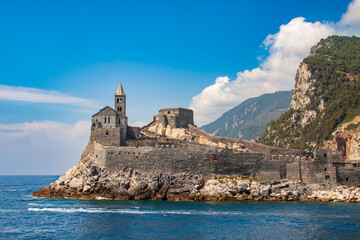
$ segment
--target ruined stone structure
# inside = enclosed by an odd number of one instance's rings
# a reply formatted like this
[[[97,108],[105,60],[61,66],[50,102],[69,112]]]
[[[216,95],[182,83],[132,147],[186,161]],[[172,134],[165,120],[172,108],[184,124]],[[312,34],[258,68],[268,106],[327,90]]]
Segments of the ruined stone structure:
[[[158,122],[162,124],[165,127],[169,126],[168,125],[172,128],[188,128],[189,124],[194,125],[193,116],[193,112],[191,109],[187,109],[176,107],[178,108],[164,108],[159,110],[159,114],[154,116],[154,122]]]

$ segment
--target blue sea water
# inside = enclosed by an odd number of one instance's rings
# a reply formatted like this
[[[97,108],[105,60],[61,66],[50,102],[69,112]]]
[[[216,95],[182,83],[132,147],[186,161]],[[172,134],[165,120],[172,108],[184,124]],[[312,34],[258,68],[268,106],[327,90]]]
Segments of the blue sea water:
[[[181,202],[159,201],[121,201],[35,198],[30,196],[32,192],[38,190],[56,180],[59,176],[0,176],[0,239],[360,239],[360,205],[355,203],[324,203],[302,202],[254,202],[250,201],[234,202]]]

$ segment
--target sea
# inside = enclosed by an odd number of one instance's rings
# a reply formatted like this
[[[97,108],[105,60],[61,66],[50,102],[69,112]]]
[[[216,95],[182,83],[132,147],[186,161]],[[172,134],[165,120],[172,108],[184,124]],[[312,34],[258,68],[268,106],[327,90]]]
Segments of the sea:
[[[360,239],[360,204],[354,203],[290,202],[257,202],[253,201],[223,202],[184,202],[162,201],[126,201],[101,199],[97,200],[65,199],[38,198],[32,197],[31,193],[55,181],[59,176],[0,176],[0,239]]]

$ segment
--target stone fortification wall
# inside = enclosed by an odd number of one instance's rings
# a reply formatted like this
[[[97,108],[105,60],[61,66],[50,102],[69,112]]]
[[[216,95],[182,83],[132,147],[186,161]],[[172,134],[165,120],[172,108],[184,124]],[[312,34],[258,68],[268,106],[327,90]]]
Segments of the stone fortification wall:
[[[331,162],[311,161],[307,161],[303,159],[299,159],[287,164],[286,167],[286,179],[294,181],[300,181],[306,183],[318,183],[331,184],[333,185],[337,183],[336,169]]]
[[[215,150],[205,147],[187,147],[185,148],[180,146],[176,147],[175,146],[165,145],[166,146],[150,147],[123,147],[119,148],[113,147],[105,147],[104,149],[106,161],[105,166],[108,170],[115,171],[122,170],[126,167],[146,171],[156,171],[176,173],[186,172],[195,173],[199,173],[207,175],[211,172],[212,165],[210,160],[211,153]],[[99,154],[95,153],[95,157]]]
[[[102,128],[92,127],[91,132],[90,141],[95,141],[105,146],[121,146],[121,141],[122,137],[121,132],[122,134],[121,128],[116,127],[112,127]]]
[[[241,173],[240,175],[247,177],[252,177],[260,166],[263,159],[263,155],[258,153],[241,152],[237,153],[231,150],[226,149],[221,151],[218,155],[218,162],[215,166],[214,171],[216,174],[229,175],[235,175]]]
[[[129,139],[135,139],[139,137],[141,130],[141,128],[139,127],[134,127],[128,126],[127,129],[127,134],[126,138]]]
[[[101,165],[107,169],[114,171],[122,170],[126,167],[145,171],[158,171],[176,173],[181,173],[186,172],[196,174],[202,174],[206,176],[213,174],[230,175],[238,175],[244,177],[254,177],[259,169],[265,169],[273,172],[272,177],[277,170],[276,176],[280,175],[278,166],[263,165],[264,156],[259,153],[241,152],[237,153],[230,150],[220,150],[214,147],[197,145],[166,145],[154,147],[102,147],[96,149],[94,154],[96,159],[105,159]],[[214,159],[213,155],[216,155],[216,159]]]
[[[360,186],[360,168],[358,167],[344,166],[346,167],[337,167],[336,172],[338,183],[343,184],[341,185],[356,186]]]
[[[332,161],[327,161],[330,159],[309,159],[304,156],[287,159],[280,159],[276,158],[270,159],[261,153],[243,152],[239,152],[229,149],[222,149],[217,147],[194,144],[189,143],[157,145],[125,147],[103,146],[95,142],[94,154],[100,167],[106,168],[110,171],[119,171],[130,168],[148,172],[151,171],[159,172],[200,174],[206,176],[210,176],[214,174],[221,175],[236,175],[245,178],[254,177],[263,180],[269,181],[273,180],[286,179],[294,181],[300,181],[308,184],[315,183],[321,183],[334,185],[340,181],[343,185],[354,185],[359,186],[359,171],[352,173],[353,169],[340,169],[334,166]]]

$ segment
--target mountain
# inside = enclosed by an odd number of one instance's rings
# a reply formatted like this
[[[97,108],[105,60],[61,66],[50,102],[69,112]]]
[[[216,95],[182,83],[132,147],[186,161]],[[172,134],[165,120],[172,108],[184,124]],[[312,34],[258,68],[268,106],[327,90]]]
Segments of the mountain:
[[[325,39],[321,39],[317,45],[311,48],[310,54],[300,65],[296,74],[295,85],[292,95],[290,109],[276,120],[271,122],[269,127],[264,135],[257,140],[257,142],[273,146],[294,148],[301,149],[312,149],[316,147],[326,147],[342,151],[344,156],[351,158],[360,158],[359,144],[357,141],[357,149],[351,142],[356,145],[356,141],[360,136],[360,64],[360,38],[356,37],[336,36],[330,36]],[[354,155],[349,155],[349,151],[353,151]],[[351,149],[348,145],[352,145]]]
[[[241,138],[247,140],[256,139],[254,138],[264,134],[269,122],[272,120],[277,118],[289,108],[291,97],[291,91],[282,91],[263,95],[258,97],[247,99],[242,103],[225,113],[215,121],[209,124],[202,126],[201,129],[216,136],[219,136],[235,138]]]

